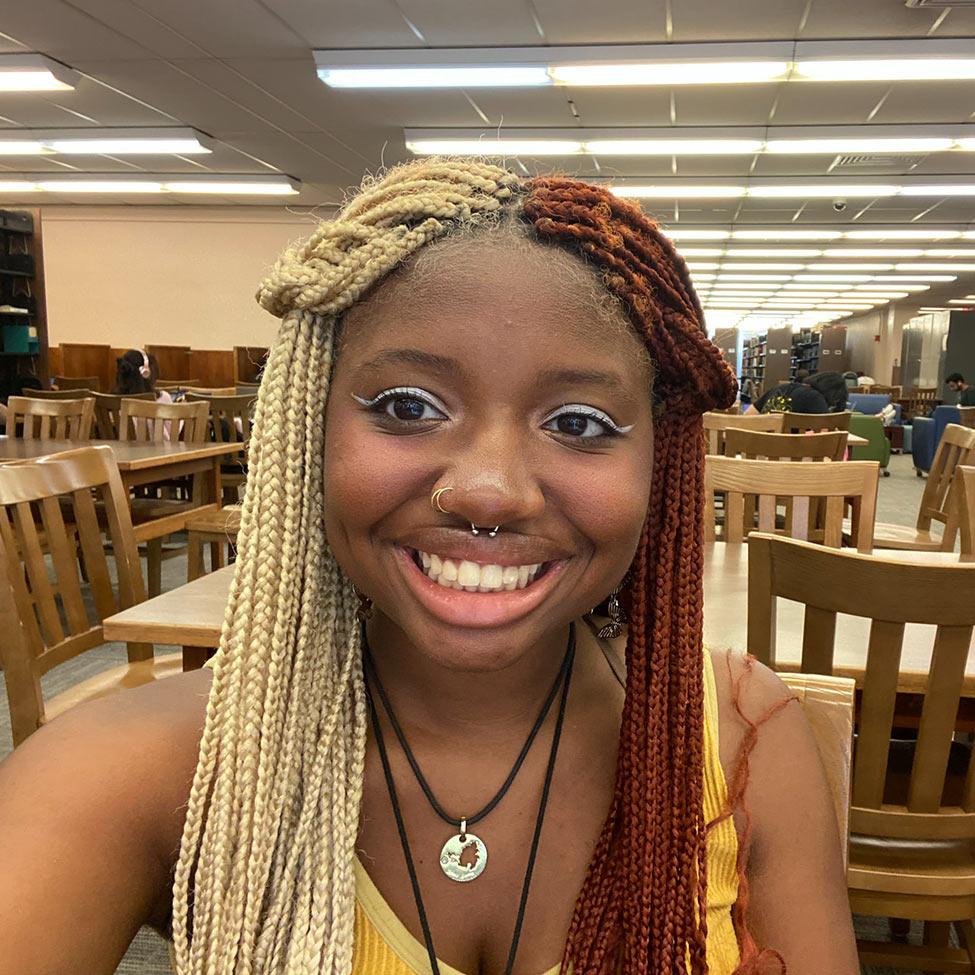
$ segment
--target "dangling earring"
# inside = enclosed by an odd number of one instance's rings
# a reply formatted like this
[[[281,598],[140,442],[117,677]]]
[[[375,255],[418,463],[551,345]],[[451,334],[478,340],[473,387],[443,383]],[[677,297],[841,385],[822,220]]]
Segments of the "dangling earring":
[[[358,605],[356,609],[356,618],[362,622],[369,620],[372,616],[373,604],[371,599],[366,595],[361,592],[353,584],[353,591],[358,600]]]
[[[607,613],[609,621],[600,628],[596,636],[601,639],[615,639],[622,635],[627,621],[622,605],[619,599],[619,594],[622,588],[622,584],[613,591],[607,602]]]

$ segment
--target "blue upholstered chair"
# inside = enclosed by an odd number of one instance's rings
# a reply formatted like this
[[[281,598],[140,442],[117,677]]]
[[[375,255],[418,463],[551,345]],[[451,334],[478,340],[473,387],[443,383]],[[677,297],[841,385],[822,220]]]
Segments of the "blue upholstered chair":
[[[917,477],[929,472],[940,440],[946,426],[951,423],[960,424],[960,414],[957,406],[942,406],[935,407],[930,417],[915,417],[912,424],[913,429],[912,440],[912,455]]]
[[[876,415],[887,405],[891,403],[891,397],[886,394],[851,393],[848,398],[847,409],[855,413],[870,415]],[[896,416],[894,424],[899,426],[902,422],[900,404],[894,404]]]

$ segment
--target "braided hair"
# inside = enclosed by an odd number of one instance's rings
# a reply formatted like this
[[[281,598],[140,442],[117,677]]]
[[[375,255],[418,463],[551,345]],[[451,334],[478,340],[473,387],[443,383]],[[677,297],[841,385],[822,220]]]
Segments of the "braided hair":
[[[356,596],[323,537],[324,415],[341,314],[422,248],[451,235],[514,222],[541,244],[568,250],[588,263],[623,308],[654,362],[655,445],[649,510],[625,594],[630,610],[626,690],[614,797],[573,915],[562,970],[588,975],[612,971],[668,975],[686,967],[694,975],[706,973],[706,831],[703,809],[703,411],[733,403],[736,382],[704,331],[703,314],[685,265],[653,222],[634,206],[591,184],[560,178],[524,180],[501,168],[477,162],[429,159],[402,166],[366,183],[337,216],[283,255],[257,294],[262,306],[284,319],[261,385],[252,437],[235,575],[225,618],[175,878],[173,928],[178,975],[346,975],[352,969],[355,847],[363,782],[366,716]],[[738,911],[735,921],[743,947],[741,975],[755,971],[757,952]]]

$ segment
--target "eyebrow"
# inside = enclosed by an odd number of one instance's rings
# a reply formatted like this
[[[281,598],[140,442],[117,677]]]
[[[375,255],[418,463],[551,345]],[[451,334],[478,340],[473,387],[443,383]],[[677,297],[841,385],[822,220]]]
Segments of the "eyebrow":
[[[363,364],[363,368],[377,368],[392,364],[405,364],[425,367],[435,370],[451,373],[460,373],[460,366],[454,359],[426,351],[413,348],[401,348],[384,350]]]
[[[547,369],[539,373],[538,380],[540,384],[563,385],[578,385],[611,387],[620,392],[630,394],[629,388],[621,375],[615,372],[584,368]]]

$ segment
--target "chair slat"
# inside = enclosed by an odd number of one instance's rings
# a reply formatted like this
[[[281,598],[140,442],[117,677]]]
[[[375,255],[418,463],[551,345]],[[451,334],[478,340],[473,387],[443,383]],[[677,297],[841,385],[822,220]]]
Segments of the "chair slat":
[[[21,502],[13,506],[13,517],[17,539],[26,570],[32,598],[36,606],[45,643],[59,642],[64,636],[52,588],[50,582],[30,502]]]
[[[83,556],[86,575],[99,618],[104,618],[114,614],[119,608],[114,595],[95,504],[90,490],[82,489],[72,492],[72,498],[75,521]]]
[[[836,613],[807,604],[804,617],[802,652],[802,673],[830,675],[832,672],[833,646],[835,637]]]
[[[859,734],[855,760],[853,802],[856,806],[878,808],[882,805],[888,758],[890,738],[895,710],[897,687],[905,624],[874,620],[871,625],[859,720]]]
[[[88,629],[89,624],[80,585],[73,542],[69,545],[69,536],[57,498],[47,497],[41,500],[42,523],[56,573],[57,585],[71,634],[77,634]]]
[[[826,497],[825,506],[824,545],[835,548],[840,548],[842,544],[842,527],[844,508],[844,499],[837,496]]]
[[[27,587],[27,581],[21,557],[21,549],[13,522],[11,509],[0,509],[0,541],[7,566],[6,573],[12,592],[14,607],[18,616],[32,658],[36,659],[43,650],[44,642],[33,606],[33,599]],[[9,634],[5,634],[5,640],[9,638]]]
[[[725,495],[724,538],[727,543],[741,543],[744,538],[743,522],[744,516],[744,499],[742,493],[735,491],[728,491]]]
[[[766,532],[774,532],[776,527],[776,514],[777,506],[775,496],[763,495],[758,495],[758,530]]]
[[[973,631],[973,626],[940,626],[937,631],[926,693],[923,706],[908,796],[908,809],[913,812],[934,812],[940,807],[953,729],[956,721],[967,659]]]

